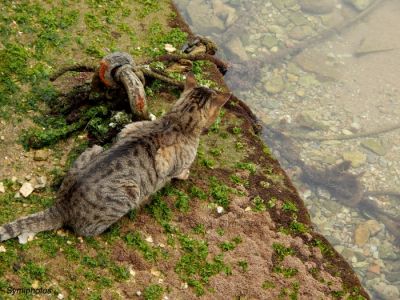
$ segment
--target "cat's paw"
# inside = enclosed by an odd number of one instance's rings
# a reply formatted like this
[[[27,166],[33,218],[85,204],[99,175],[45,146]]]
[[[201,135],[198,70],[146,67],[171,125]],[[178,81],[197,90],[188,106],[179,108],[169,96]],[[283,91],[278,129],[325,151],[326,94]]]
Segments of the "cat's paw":
[[[174,177],[181,180],[187,180],[189,178],[190,170],[188,169],[183,170],[178,176]]]
[[[25,232],[23,233],[18,236],[19,244],[26,244],[28,242],[33,240],[36,233],[32,232]]]

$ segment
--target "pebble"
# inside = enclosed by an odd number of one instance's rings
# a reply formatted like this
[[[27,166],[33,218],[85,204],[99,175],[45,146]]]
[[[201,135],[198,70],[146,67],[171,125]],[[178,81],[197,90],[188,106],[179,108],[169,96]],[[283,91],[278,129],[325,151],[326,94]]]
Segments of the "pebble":
[[[39,176],[34,179],[34,183],[36,184],[33,185],[34,189],[40,189],[46,187],[47,181],[47,177],[43,176]]]
[[[140,297],[142,293],[141,291],[137,291],[136,294],[136,295]]]
[[[160,277],[161,276],[161,272],[155,269],[151,269],[151,274],[156,277]]]
[[[355,230],[354,235],[354,243],[360,247],[363,247],[368,241],[370,237],[376,235],[381,229],[382,231],[382,225],[380,224],[375,220],[369,220],[365,222],[358,225]]]
[[[39,281],[38,280],[34,280],[32,283],[31,287],[35,289],[39,288]]]
[[[0,193],[5,193],[5,188],[3,182],[0,182]]]
[[[133,269],[131,265],[129,268],[129,272],[132,277],[133,277],[137,274],[136,273]]]
[[[181,284],[181,289],[188,289],[188,285],[186,282],[184,283]]]
[[[31,183],[29,182],[24,182],[19,191],[20,194],[25,198],[29,196],[34,190],[34,189]]]
[[[57,299],[61,300],[64,299],[64,295],[61,293],[60,293],[57,295]]]
[[[40,150],[36,150],[34,153],[33,159],[36,161],[46,161],[49,155],[48,151],[41,149]]]
[[[362,247],[367,243],[370,237],[370,232],[367,227],[362,224],[356,227],[354,234],[354,241],[357,246]]]
[[[380,274],[381,270],[381,267],[377,264],[373,264],[369,266],[368,271],[376,274]]]
[[[370,232],[371,237],[372,236],[374,236],[378,233],[383,229],[383,225],[379,223],[379,222],[374,219],[370,219],[372,220],[369,220],[364,223],[366,227],[367,227]]]
[[[217,208],[216,209],[218,214],[222,214],[224,212],[224,208],[221,206],[217,206]]]
[[[345,129],[343,129],[342,132],[343,134],[349,136],[353,134],[353,132],[349,130]]]
[[[356,122],[352,122],[350,126],[352,130],[356,132],[360,131],[361,127],[362,126],[358,123]]]
[[[169,44],[166,44],[165,43],[164,48],[168,53],[172,53],[176,51],[176,49],[173,45]]]
[[[150,242],[148,243],[153,243],[153,239],[152,236],[147,236],[149,237],[146,237],[145,241]]]

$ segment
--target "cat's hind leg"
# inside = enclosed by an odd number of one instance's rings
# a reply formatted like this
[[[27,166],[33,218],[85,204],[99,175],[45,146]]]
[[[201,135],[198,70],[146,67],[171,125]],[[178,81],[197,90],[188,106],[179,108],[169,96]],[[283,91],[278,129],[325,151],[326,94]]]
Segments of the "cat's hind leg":
[[[76,175],[92,160],[99,154],[104,150],[101,146],[96,145],[92,147],[87,149],[77,158],[68,172],[64,178],[59,190],[59,195],[62,195],[63,192],[67,191],[70,187],[75,181]]]
[[[186,180],[188,179],[190,174],[190,170],[188,169],[184,169],[180,174],[175,177],[176,178],[182,180]]]
[[[89,162],[104,150],[103,147],[96,145],[95,145],[92,147],[87,149],[76,159],[71,168],[72,171],[76,170],[80,170],[84,168]]]
[[[122,183],[111,183],[110,187],[105,186],[99,194],[102,195],[102,199],[97,199],[96,202],[99,203],[99,207],[93,209],[90,213],[90,215],[84,215],[72,226],[77,234],[83,236],[95,236],[100,234],[120,219],[132,209],[139,207],[140,203],[140,190],[138,185],[132,181],[127,181]]]

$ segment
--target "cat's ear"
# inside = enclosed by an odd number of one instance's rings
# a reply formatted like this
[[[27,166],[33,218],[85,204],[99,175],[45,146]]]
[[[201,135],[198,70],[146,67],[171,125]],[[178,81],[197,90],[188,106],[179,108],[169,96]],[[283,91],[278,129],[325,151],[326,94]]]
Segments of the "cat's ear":
[[[215,98],[215,104],[220,107],[221,107],[232,97],[232,93],[218,93]]]
[[[186,74],[186,80],[184,88],[186,90],[195,88],[197,85],[197,83],[194,74],[191,72],[190,72]]]

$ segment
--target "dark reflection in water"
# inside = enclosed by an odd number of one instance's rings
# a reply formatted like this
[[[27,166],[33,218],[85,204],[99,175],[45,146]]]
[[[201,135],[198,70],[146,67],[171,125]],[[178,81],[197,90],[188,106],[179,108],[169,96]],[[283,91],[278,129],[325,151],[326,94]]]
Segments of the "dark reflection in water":
[[[364,285],[376,299],[400,299],[400,255],[398,243],[400,239],[400,207],[399,203],[400,179],[400,77],[400,18],[400,2],[393,0],[382,1],[364,0],[262,0],[256,1],[234,0],[175,0],[194,32],[212,38],[220,48],[219,55],[233,64],[226,76],[227,83],[236,94],[251,106],[265,126],[264,137],[295,183],[307,206],[318,229],[353,266],[360,276]]]

